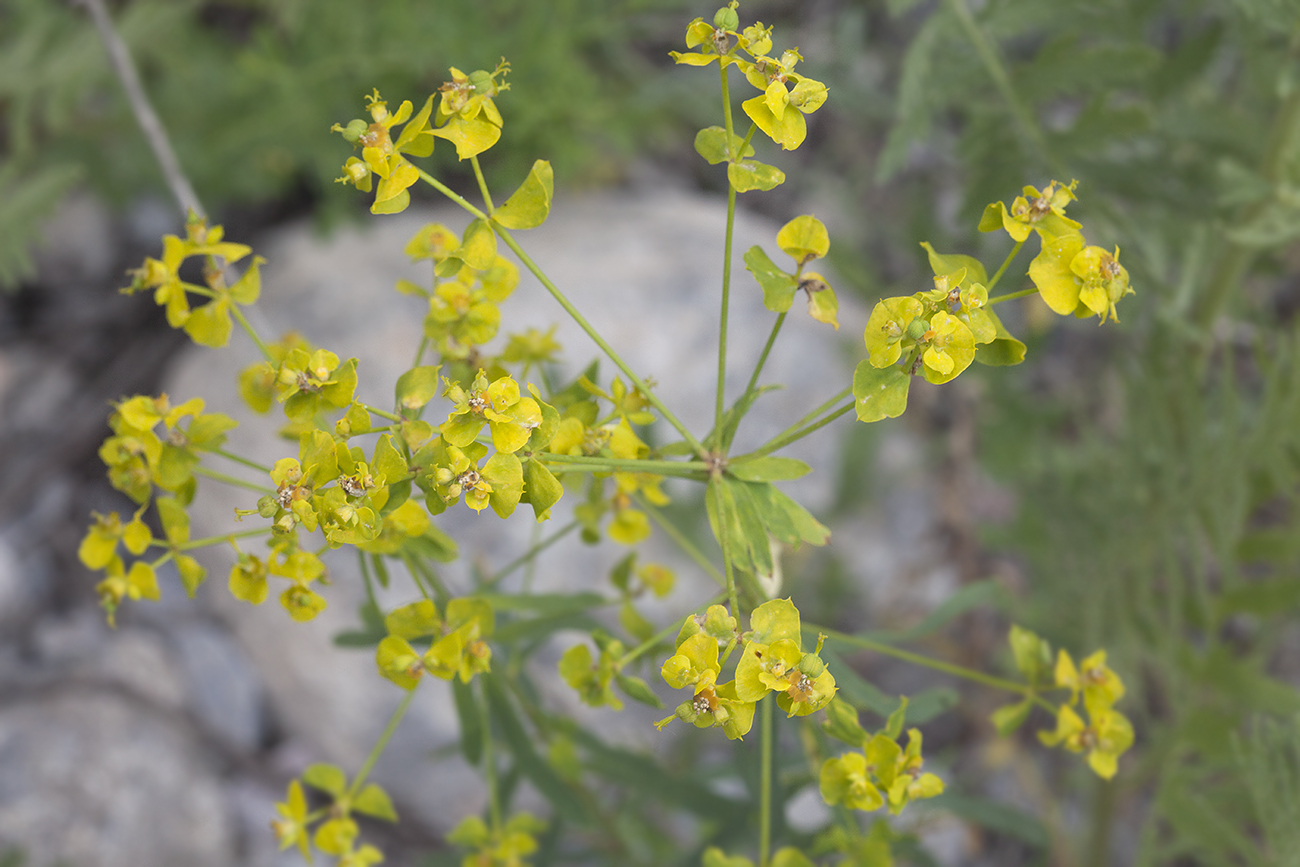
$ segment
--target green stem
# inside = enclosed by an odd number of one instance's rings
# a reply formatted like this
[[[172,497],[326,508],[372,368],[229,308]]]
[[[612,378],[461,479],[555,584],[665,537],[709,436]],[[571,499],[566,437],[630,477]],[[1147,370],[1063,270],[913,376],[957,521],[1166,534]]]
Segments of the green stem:
[[[206,537],[173,545],[155,540],[155,544],[163,544],[177,551],[185,551],[217,544],[230,542],[236,539],[247,538],[271,534],[273,530],[272,526],[255,529]]]
[[[991,291],[997,284],[1024,244],[1024,240],[1016,242],[1011,250],[998,270],[986,285],[986,290]]]
[[[774,714],[775,696],[770,694],[762,698],[761,765],[759,867],[768,867],[770,854],[772,830],[772,762],[774,742]]]
[[[373,585],[373,580],[366,559],[365,553],[360,548],[356,549],[360,569],[363,579],[363,584],[369,604],[382,618],[383,612],[378,605]]]
[[[620,668],[625,666],[664,641],[681,631],[680,621],[685,618],[679,618],[639,645],[626,653],[618,660],[617,664]],[[727,598],[725,593],[716,595],[690,612],[686,617],[691,617],[704,612],[710,605],[719,604]]]
[[[500,569],[481,584],[480,590],[490,589],[519,568],[531,562],[543,551],[580,526],[579,522],[574,520],[541,542],[530,547],[528,551]]]
[[[487,212],[489,216],[494,212],[495,208],[490,194],[487,187],[477,156],[477,155],[471,157],[471,162],[481,194],[487,208]]]
[[[726,586],[726,580],[723,575],[709,560],[687,535],[663,516],[659,509],[645,501],[641,495],[635,493],[633,497],[639,507],[645,511],[655,523],[669,535],[672,540],[714,580],[721,586]]]
[[[736,458],[738,460],[748,457],[766,454],[771,451],[770,445],[797,431],[827,411],[843,399],[851,394],[852,389],[850,385],[839,392],[787,428],[758,450]]]
[[[987,71],[1021,129],[1023,135],[1033,143],[1052,170],[1061,174],[1062,166],[1050,151],[1040,126],[1015,92],[1006,68],[996,50],[975,20],[965,0],[946,0],[971,44],[975,49]]]
[[[855,401],[851,401],[814,422],[778,437],[760,448],[748,454],[758,456],[765,455],[801,439],[832,422],[855,408]]]
[[[488,705],[481,679],[477,702],[483,729],[483,756],[485,775],[488,793],[489,818],[494,835],[499,835],[503,826],[496,766]]]
[[[684,478],[692,478],[708,471],[708,465],[696,461],[644,460],[544,453],[535,456],[544,463],[561,465],[592,472],[645,472]]]
[[[989,299],[985,305],[988,306],[1037,294],[1039,290],[1037,287],[1029,287],[1029,288],[1006,294]]]
[[[568,314],[629,379],[661,416],[675,428],[702,459],[707,453],[704,447],[689,431],[684,425],[662,402],[642,379],[627,364],[622,358],[600,335],[518,244],[503,226],[492,224],[498,235],[542,284]]]
[[[760,375],[770,352],[788,314],[784,312],[778,315],[766,344],[758,360],[744,393],[738,403],[742,403],[756,387]]]
[[[234,486],[243,488],[263,494],[275,494],[274,489],[261,485],[245,481],[229,475],[200,466],[192,468],[193,475],[202,476]]]
[[[230,308],[232,315],[252,340],[265,358],[269,362],[274,366],[277,362],[266,345],[259,336],[244,315],[237,304],[231,303]]]
[[[361,406],[367,411],[372,414],[399,424],[405,420],[399,415],[362,403]]]
[[[272,468],[266,466],[234,454],[219,448],[205,448],[204,450],[263,473],[268,474],[272,471]]]
[[[952,664],[861,636],[850,635],[815,625],[805,623],[804,628],[810,632],[824,633],[828,639],[844,644],[873,651],[995,688],[1019,694],[1032,699],[1041,706],[1055,713],[1056,708],[1038,696],[1033,687],[987,674],[981,671]]]
[[[724,567],[725,584],[731,615],[739,620],[741,616],[737,592],[734,568],[731,555],[728,521],[723,519],[721,513],[717,525],[718,540],[721,548]],[[709,484],[720,486],[725,484],[722,476],[715,476]]]
[[[394,712],[383,732],[378,739],[364,763],[346,792],[346,797],[349,801],[357,795],[373,767],[407,711],[415,694],[415,688],[411,688],[405,695]]]
[[[429,339],[427,335],[422,337],[415,356],[412,367],[419,367],[425,352],[429,343]]]
[[[736,195],[735,188],[728,183],[728,201],[724,245],[724,257],[722,281],[718,349],[717,380],[715,402],[715,415],[713,447],[720,450],[725,398],[726,357],[729,311],[729,297]]]
[[[440,192],[446,197],[473,215],[477,218],[486,220],[488,216],[467,200],[423,170],[417,167],[420,178]]]

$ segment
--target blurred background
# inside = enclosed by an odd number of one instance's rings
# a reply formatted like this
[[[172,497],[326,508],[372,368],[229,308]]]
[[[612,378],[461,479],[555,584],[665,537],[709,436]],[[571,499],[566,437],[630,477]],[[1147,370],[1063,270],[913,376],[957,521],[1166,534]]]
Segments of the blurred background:
[[[868,427],[845,420],[814,442],[833,462],[823,521],[849,538],[856,520],[891,529],[876,547],[847,543],[802,556],[787,585],[809,620],[850,631],[870,630],[962,664],[1009,674],[1006,629],[1014,620],[1079,655],[1103,646],[1127,685],[1137,744],[1110,785],[1035,741],[1042,719],[1000,741],[986,718],[1001,697],[866,657],[854,663],[881,695],[920,694],[927,750],[941,761],[950,789],[928,826],[895,828],[897,864],[1284,865],[1300,863],[1300,512],[1300,346],[1300,3],[1295,0],[753,0],[738,11],[775,27],[777,48],[798,46],[804,72],[830,86],[830,101],[810,119],[808,143],[794,153],[758,152],[788,175],[774,192],[742,196],[745,209],[776,224],[812,211],[830,227],[837,294],[867,310],[881,296],[916,292],[931,276],[918,241],[999,264],[1008,240],[974,231],[985,203],[1013,198],[1024,184],[1079,180],[1071,211],[1094,244],[1119,249],[1138,294],[1120,304],[1121,326],[1058,319],[1030,300],[1003,318],[1030,346],[1024,366],[974,370],[944,389],[915,389],[905,418]],[[144,623],[109,655],[91,579],[75,555],[91,509],[125,511],[97,456],[110,400],[159,390],[186,342],[149,302],[114,291],[181,221],[84,10],[65,0],[0,0],[0,727],[0,864],[279,864],[259,836],[301,755],[219,617],[197,621],[180,637]],[[551,160],[563,195],[621,195],[631,202],[660,186],[717,197],[725,181],[692,151],[694,131],[716,122],[716,77],[670,63],[689,20],[714,8],[672,0],[582,0],[421,3],[392,0],[126,0],[108,5],[197,193],[230,239],[250,243],[293,224],[331,245],[369,218],[355,189],[332,183],[350,150],[328,127],[356,116],[372,86],[394,103],[435,91],[452,64],[467,71],[510,60],[515,90],[501,97],[507,132],[488,161],[503,190],[539,156]],[[444,863],[445,843],[417,822],[385,841],[391,864]],[[229,689],[203,698],[151,694],[154,667]],[[632,852],[623,863],[662,863],[647,826],[605,829]],[[468,193],[474,179],[440,146],[428,170]],[[846,354],[861,358],[860,320],[842,332]],[[188,791],[184,815],[173,816],[175,786]],[[789,813],[791,840],[812,838]],[[801,773],[793,742],[788,778]]]

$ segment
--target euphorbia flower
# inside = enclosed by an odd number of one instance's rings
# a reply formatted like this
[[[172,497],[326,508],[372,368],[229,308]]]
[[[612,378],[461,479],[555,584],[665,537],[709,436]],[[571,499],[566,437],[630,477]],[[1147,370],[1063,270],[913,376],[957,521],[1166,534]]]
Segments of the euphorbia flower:
[[[1076,712],[1067,703],[1058,709],[1057,726],[1054,732],[1039,732],[1039,739],[1047,746],[1063,745],[1066,749],[1077,753],[1087,751],[1088,765],[1103,779],[1111,779],[1117,771],[1117,758],[1133,744],[1134,736],[1131,724],[1123,715],[1108,707],[1088,708],[1090,722],[1087,726]]]

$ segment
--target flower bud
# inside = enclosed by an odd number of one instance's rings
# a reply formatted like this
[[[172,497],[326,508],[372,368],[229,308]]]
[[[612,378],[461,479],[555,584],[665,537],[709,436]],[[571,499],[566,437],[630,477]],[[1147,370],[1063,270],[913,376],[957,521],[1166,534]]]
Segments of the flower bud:
[[[930,323],[924,319],[919,317],[912,320],[907,327],[907,336],[913,340],[920,340],[930,328]]]
[[[826,667],[825,663],[816,654],[806,653],[800,658],[796,668],[810,679],[815,679],[822,674]]]
[[[353,119],[341,131],[342,136],[350,143],[355,144],[367,130],[369,125],[364,119]]]
[[[718,9],[713,20],[714,27],[718,29],[734,31],[739,27],[739,20],[738,15],[735,10],[736,3],[733,3],[728,6]]]

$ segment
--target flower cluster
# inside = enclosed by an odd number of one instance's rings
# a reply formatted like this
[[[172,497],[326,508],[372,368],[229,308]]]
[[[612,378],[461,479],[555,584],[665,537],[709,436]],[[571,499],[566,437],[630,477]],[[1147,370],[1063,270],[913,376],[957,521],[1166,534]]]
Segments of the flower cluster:
[[[349,784],[344,771],[336,766],[322,763],[309,766],[301,776],[288,784],[285,800],[274,805],[278,818],[272,820],[271,827],[282,851],[295,845],[309,864],[312,859],[312,849],[335,858],[334,867],[367,867],[384,861],[383,853],[372,844],[358,843],[359,827],[353,813],[388,822],[398,822],[398,816],[386,791],[377,784],[358,779]],[[327,796],[331,802],[328,808],[309,810],[303,783]]]
[[[476,816],[465,817],[447,836],[448,842],[471,851],[462,862],[463,867],[527,867],[528,862],[523,860],[537,850],[538,844],[535,835],[546,829],[546,823],[528,813],[518,813],[508,819],[497,829],[490,829],[482,819]]]
[[[820,774],[820,789],[824,799],[830,805],[842,804],[852,809],[872,811],[886,805],[896,815],[910,802],[936,796],[944,791],[943,781],[933,773],[923,772],[922,735],[917,728],[909,729],[906,748],[897,743],[905,720],[907,700],[902,698],[897,709],[891,714],[883,730],[873,735],[861,728],[855,710],[845,702],[834,700],[828,710],[826,732],[858,749],[823,762]]]
[[[1019,244],[1035,231],[1041,239],[1041,251],[1029,266],[1029,275],[1045,303],[1057,314],[1082,316],[1097,315],[1102,323],[1110,319],[1117,321],[1116,303],[1124,296],[1133,293],[1127,270],[1120,264],[1118,247],[1112,253],[1101,247],[1087,245],[1079,223],[1065,216],[1064,209],[1075,197],[1076,181],[1066,185],[1054,180],[1041,190],[1027,185],[1008,209],[1002,202],[988,204],[978,228],[986,232],[1003,229]]]
[[[191,213],[186,224],[186,239],[171,234],[164,237],[162,259],[147,258],[141,267],[131,272],[133,279],[131,285],[120,290],[126,295],[152,288],[156,304],[165,308],[168,324],[173,328],[183,328],[196,343],[211,347],[227,346],[232,329],[232,315],[239,315],[236,306],[254,305],[260,295],[260,267],[266,260],[256,256],[239,279],[231,285],[227,284],[226,268],[246,257],[252,250],[247,245],[223,241],[224,233],[221,226],[208,227],[205,219]],[[206,285],[202,286],[182,279],[180,272],[184,261],[195,256],[205,257],[202,272]],[[191,308],[189,293],[211,299],[197,308]]]
[[[1105,650],[1098,650],[1076,665],[1070,654],[1062,648],[1058,652],[1053,666],[1050,643],[1028,630],[1012,625],[1009,640],[1017,668],[1026,679],[1028,688],[1024,699],[996,710],[991,719],[1001,734],[1010,734],[1026,720],[1035,703],[1044,704],[1038,693],[1055,688],[1069,689],[1070,697],[1056,708],[1056,730],[1038,732],[1039,739],[1047,746],[1063,746],[1071,752],[1086,752],[1089,766],[1104,779],[1111,779],[1117,772],[1119,756],[1133,745],[1134,733],[1131,722],[1113,707],[1125,694],[1125,687],[1117,674],[1107,666]],[[1075,710],[1081,696],[1088,719],[1087,723]]]
[[[1067,750],[1077,753],[1087,752],[1087,762],[1092,770],[1104,779],[1111,779],[1117,773],[1119,757],[1133,745],[1134,732],[1130,721],[1112,707],[1124,694],[1124,687],[1118,675],[1107,666],[1105,651],[1098,651],[1083,660],[1078,668],[1069,654],[1063,648],[1059,653],[1055,669],[1056,686],[1071,689],[1071,699],[1059,706],[1055,731],[1038,733],[1040,740],[1047,746],[1063,745]],[[1073,708],[1081,694],[1088,719],[1087,724]]]
[[[688,25],[685,39],[689,52],[670,52],[676,63],[702,67],[716,61],[724,68],[733,63],[762,95],[742,102],[742,108],[758,128],[786,150],[796,149],[806,139],[807,129],[804,115],[813,113],[827,101],[826,84],[794,72],[795,65],[803,59],[797,49],[786,50],[778,57],[769,56],[773,48],[771,29],[758,22],[739,31],[738,2],[718,10],[711,24],[698,17]],[[750,59],[739,56],[738,51],[746,52]]]
[[[428,599],[402,606],[383,618],[388,635],[379,642],[376,652],[376,662],[381,675],[406,690],[414,689],[421,675],[427,673],[446,681],[456,677],[463,683],[468,683],[476,673],[489,671],[492,650],[485,641],[494,631],[495,617],[491,606],[484,598],[469,597],[449,600],[445,618],[439,616],[436,605]],[[418,651],[410,642],[424,639],[430,643],[423,652]]]
[[[693,687],[693,697],[679,705],[674,715],[656,724],[661,727],[679,718],[700,728],[721,727],[728,738],[739,739],[751,729],[755,704],[773,691],[779,707],[790,716],[806,716],[823,708],[836,693],[835,679],[820,657],[821,639],[813,653],[802,650],[799,612],[788,598],[766,601],[751,612],[750,631],[738,634],[736,621],[720,606],[711,606],[705,614],[688,618],[677,638],[676,653],[663,664],[660,674],[672,688]],[[717,683],[727,655],[740,644],[744,647],[732,681]],[[725,655],[719,659],[720,646],[725,648]]]

